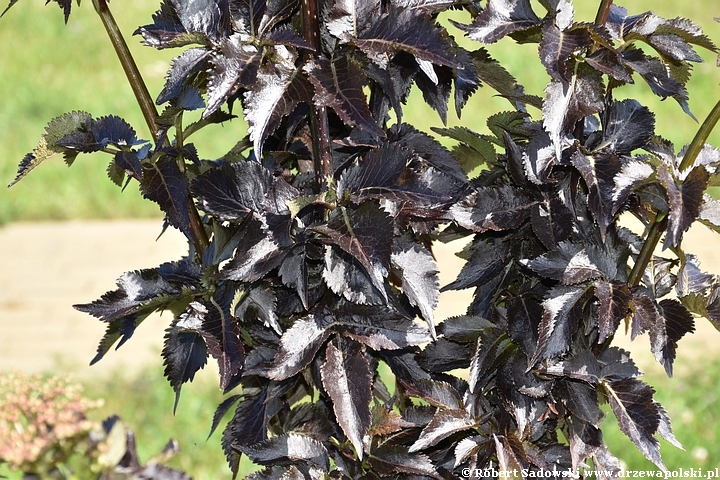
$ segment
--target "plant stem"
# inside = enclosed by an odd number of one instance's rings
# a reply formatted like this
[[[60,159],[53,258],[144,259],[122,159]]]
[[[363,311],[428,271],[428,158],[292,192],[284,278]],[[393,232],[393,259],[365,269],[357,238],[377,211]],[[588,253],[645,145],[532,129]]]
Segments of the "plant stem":
[[[628,284],[631,288],[639,285],[640,281],[645,270],[661,237],[662,233],[661,225],[666,215],[664,214],[658,215],[652,224],[648,232],[647,236],[631,272],[628,278]]]
[[[157,142],[158,136],[158,128],[156,120],[158,114],[148,89],[119,28],[105,0],[93,0],[93,4],[104,26],[118,57],[132,89],[154,141]],[[209,238],[204,228],[199,214],[191,197],[189,204],[189,210],[190,226],[193,238],[193,242],[196,252],[201,256],[209,244]],[[182,131],[179,139],[182,143]],[[184,166],[180,171],[184,171]]]
[[[607,21],[609,15],[610,9],[613,3],[613,0],[602,0],[597,13],[595,21],[596,25],[605,25]]]
[[[720,119],[720,101],[718,101],[698,130],[694,138],[688,147],[682,160],[679,169],[681,172],[692,166],[707,140],[710,134]]]
[[[638,285],[647,266],[660,239],[666,214],[658,214],[650,228],[646,239],[635,263],[628,279],[628,286],[633,287]],[[692,166],[702,149],[710,134],[720,119],[720,101],[718,101],[703,123],[698,130],[694,138],[688,147],[679,167],[679,171],[684,171]]]
[[[332,173],[332,155],[327,108],[311,105],[309,119],[311,133],[314,167],[318,192],[321,191],[326,177]],[[318,53],[321,49],[320,32],[318,20],[319,16],[318,0],[303,0],[301,5],[303,39],[311,45]]]
[[[142,112],[145,120],[154,140],[157,140],[158,129],[156,119],[158,114],[147,87],[141,75],[132,55],[116,22],[105,0],[94,0],[93,3],[98,14],[105,28],[118,57]]]

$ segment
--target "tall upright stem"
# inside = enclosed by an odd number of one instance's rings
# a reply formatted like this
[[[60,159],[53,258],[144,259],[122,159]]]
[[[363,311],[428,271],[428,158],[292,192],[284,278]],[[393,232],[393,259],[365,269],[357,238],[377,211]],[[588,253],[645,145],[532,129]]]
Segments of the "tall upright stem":
[[[599,25],[604,25],[607,21],[609,15],[610,9],[613,3],[613,0],[602,0],[600,5],[596,16],[595,23]]]
[[[100,17],[127,77],[134,94],[137,100],[147,125],[155,141],[157,139],[158,129],[156,121],[158,114],[147,87],[141,75],[132,55],[116,22],[105,0],[97,0],[92,3],[94,3],[96,11]]]
[[[117,55],[141,110],[147,125],[155,142],[158,138],[158,126],[156,120],[158,114],[148,89],[119,28],[105,0],[94,0],[93,4],[104,26]],[[201,256],[209,244],[209,239],[199,214],[191,198],[189,206],[190,227],[196,252]]]
[[[326,177],[332,173],[332,155],[327,108],[310,105],[310,122],[314,167],[318,189],[321,190]],[[320,29],[318,20],[320,10],[318,4],[319,0],[302,0],[302,27],[304,40],[314,47],[316,53],[321,51]]]

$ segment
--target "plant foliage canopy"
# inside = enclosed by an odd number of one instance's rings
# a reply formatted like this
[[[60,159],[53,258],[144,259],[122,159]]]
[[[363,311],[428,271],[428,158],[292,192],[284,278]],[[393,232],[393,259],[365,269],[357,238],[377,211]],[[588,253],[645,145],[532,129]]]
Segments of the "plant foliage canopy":
[[[22,160],[14,183],[55,153],[71,164],[80,153],[110,153],[109,177],[120,186],[136,181],[144,197],[160,205],[167,226],[180,230],[188,239],[188,256],[155,267],[123,274],[114,290],[78,308],[108,325],[93,363],[134,335],[150,312],[173,311],[162,354],[167,378],[178,399],[182,388],[211,358],[219,364],[219,387],[229,394],[212,418],[212,431],[224,423],[221,443],[234,474],[242,454],[266,468],[250,478],[459,478],[469,471],[576,472],[590,464],[617,477],[621,464],[603,442],[601,404],[608,404],[620,427],[646,457],[663,470],[659,437],[677,445],[667,414],[627,353],[611,343],[621,325],[635,336],[648,332],[653,355],[671,376],[678,343],[700,316],[720,326],[720,280],[702,271],[695,257],[682,249],[682,236],[696,220],[720,231],[720,204],[704,192],[718,181],[719,151],[703,143],[717,118],[709,118],[692,144],[681,152],[655,132],[655,114],[635,99],[616,100],[615,92],[628,82],[643,81],[660,99],[671,98],[690,116],[686,85],[700,49],[718,49],[690,19],[663,19],[650,12],[633,15],[610,1],[602,1],[595,23],[577,22],[571,0],[386,0],[165,0],[149,22],[136,30],[148,47],[182,49],[169,66],[164,88],[153,103],[123,52],[122,36],[110,34],[154,137],[143,141],[123,119],[74,111],[50,121],[37,147]],[[487,117],[489,135],[462,127],[437,128],[432,135],[403,122],[403,106],[415,87],[444,122],[451,104],[459,115],[470,96],[483,85],[508,100],[507,111]],[[433,318],[441,288],[431,243],[470,236],[460,277],[442,289],[475,289],[466,315],[444,319]],[[540,96],[530,95],[482,45],[505,39],[535,44],[550,81]],[[222,158],[207,160],[191,134],[242,114],[250,131]],[[620,214],[631,213],[647,226],[642,236],[618,225]],[[105,0],[93,1],[105,26],[115,25]],[[438,20],[451,8],[469,12],[468,22]],[[462,48],[447,29],[478,42],[474,49]],[[185,111],[202,111],[197,122],[183,122]],[[69,19],[71,0],[55,0]],[[456,145],[450,151],[437,140],[440,135]],[[662,238],[663,254],[653,253]]]

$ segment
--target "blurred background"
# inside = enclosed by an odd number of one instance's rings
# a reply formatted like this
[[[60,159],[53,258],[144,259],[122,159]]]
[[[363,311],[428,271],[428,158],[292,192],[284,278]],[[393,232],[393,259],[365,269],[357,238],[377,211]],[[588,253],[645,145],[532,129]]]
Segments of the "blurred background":
[[[80,156],[69,170],[60,157],[51,159],[11,189],[0,189],[0,373],[16,369],[28,372],[71,373],[86,386],[86,395],[106,400],[97,418],[118,412],[136,431],[141,459],[161,449],[169,437],[177,438],[183,451],[172,463],[198,478],[230,478],[220,447],[220,431],[206,442],[211,415],[222,396],[216,386],[216,372],[208,366],[195,382],[184,387],[176,417],[172,415],[174,393],[162,376],[161,346],[163,331],[171,320],[168,316],[147,319],[128,343],[93,367],[87,366],[105,329],[97,320],[73,310],[71,304],[89,302],[115,286],[115,279],[127,270],[151,267],[181,257],[187,248],[181,235],[170,230],[156,241],[163,223],[157,206],[142,199],[134,184],[122,191],[106,179],[107,155],[99,154]],[[121,116],[136,128],[139,138],[150,138],[120,65],[90,2],[75,6],[67,26],[55,3],[44,7],[40,1],[22,0],[0,19],[0,185],[13,180],[20,159],[35,147],[47,121],[70,110],[84,110],[96,117],[111,114]],[[638,362],[673,420],[675,432],[685,451],[663,443],[662,455],[670,469],[700,467],[709,470],[720,466],[720,449],[714,445],[720,432],[720,353],[717,347],[720,334],[700,318],[698,335],[681,340],[675,378],[669,380],[650,356],[646,337],[626,345],[638,355]],[[158,4],[136,0],[110,5],[154,97],[162,88],[168,63],[179,51],[159,51],[140,45],[140,37],[130,35],[137,27],[148,23]],[[617,97],[632,96],[657,113],[657,132],[675,143],[677,149],[690,142],[698,126],[672,99],[660,101],[640,79],[637,84],[620,88]],[[714,42],[720,42],[720,1],[627,0],[615,2],[634,14],[650,10],[664,18],[685,17],[697,22]],[[540,95],[549,77],[537,59],[536,45],[514,46],[509,38],[487,48],[532,93]],[[714,54],[697,49],[706,62],[697,65],[688,86],[691,112],[702,122],[720,96],[720,74]],[[459,120],[450,107],[447,126],[462,125],[486,133],[485,118],[508,107],[486,87],[472,97]],[[245,133],[245,122],[238,120],[199,132],[194,140],[204,158],[218,158]],[[631,470],[654,469],[618,430],[611,414],[603,429],[610,448]],[[692,231],[687,238],[689,251],[698,251],[705,270],[720,274],[720,253],[716,253],[717,238],[708,230]],[[424,105],[419,92],[414,90],[404,112],[406,121],[426,131],[442,124],[437,114]],[[471,291],[443,293],[437,319],[465,312]],[[453,280],[462,263],[453,254],[458,244],[442,245],[437,253],[445,285]],[[599,0],[575,1],[577,21],[593,21]],[[720,146],[720,130],[712,134],[711,143]]]

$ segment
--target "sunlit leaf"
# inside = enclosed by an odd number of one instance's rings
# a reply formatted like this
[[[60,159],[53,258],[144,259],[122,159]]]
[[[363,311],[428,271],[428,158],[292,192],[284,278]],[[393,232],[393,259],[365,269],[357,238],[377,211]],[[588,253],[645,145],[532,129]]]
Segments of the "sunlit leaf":
[[[324,388],[332,400],[334,412],[340,426],[353,445],[356,453],[361,460],[364,456],[363,439],[371,424],[371,416],[370,405],[372,398],[372,380],[370,367],[362,349],[358,348],[358,344],[345,342],[338,348],[330,342],[326,350],[326,361],[321,367],[322,381]]]
[[[455,24],[467,32],[468,36],[477,41],[490,44],[496,42],[505,36],[518,31],[527,29],[540,24],[540,19],[533,11],[528,0],[490,0],[487,6],[475,19],[469,26]]]

